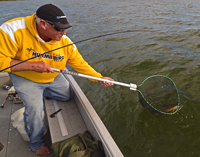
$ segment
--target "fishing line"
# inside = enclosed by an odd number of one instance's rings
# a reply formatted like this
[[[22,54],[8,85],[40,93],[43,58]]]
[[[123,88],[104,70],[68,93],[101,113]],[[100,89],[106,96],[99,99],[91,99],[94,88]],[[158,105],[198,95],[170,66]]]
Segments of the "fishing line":
[[[74,44],[76,44],[90,40],[91,40],[107,36],[109,36],[122,33],[135,32],[154,32],[156,31],[144,30],[125,30],[127,31],[123,31],[110,33],[105,34],[93,37],[82,40],[66,45],[65,45],[61,47],[59,47],[55,49],[45,52],[39,55],[41,56],[48,53],[64,48],[70,46]],[[35,57],[32,57],[20,62],[8,67],[1,70],[0,71],[1,72],[2,72],[8,69],[23,63],[33,59],[36,58],[37,58],[37,56],[33,56]]]

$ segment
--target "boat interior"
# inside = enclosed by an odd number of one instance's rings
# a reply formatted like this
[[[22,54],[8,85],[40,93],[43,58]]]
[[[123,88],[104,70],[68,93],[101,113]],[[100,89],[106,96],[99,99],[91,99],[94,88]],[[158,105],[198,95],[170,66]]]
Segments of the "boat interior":
[[[86,97],[72,76],[66,75],[66,79],[70,82],[72,89],[73,93],[73,97],[70,101],[62,102],[50,99],[44,98],[45,112],[44,118],[48,125],[48,128],[44,138],[47,146],[50,147],[55,143],[63,140],[68,139],[80,133],[83,133],[88,130],[95,140],[101,141],[106,156],[123,156],[121,152],[114,141],[99,117]],[[0,147],[3,146],[2,151],[0,148],[0,156],[5,157],[24,156],[28,156],[30,157],[39,156],[30,150],[29,142],[23,139],[22,134],[20,134],[16,127],[15,129],[12,124],[13,119],[11,118],[14,113],[18,110],[24,107],[23,103],[18,99],[21,99],[12,94],[11,93],[12,82],[10,80],[8,75],[4,74],[0,76],[0,86],[1,90],[0,95],[0,101],[1,105],[0,112],[0,125],[1,123],[0,132]],[[47,157],[53,156],[52,151]]]

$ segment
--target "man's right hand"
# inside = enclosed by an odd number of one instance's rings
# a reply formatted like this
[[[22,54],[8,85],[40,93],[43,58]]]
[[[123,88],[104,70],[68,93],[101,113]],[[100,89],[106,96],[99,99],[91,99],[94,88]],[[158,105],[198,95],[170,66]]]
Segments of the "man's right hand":
[[[47,63],[46,63],[42,61],[37,61],[39,62],[32,62],[34,63],[30,66],[32,66],[32,70],[40,73],[47,72],[52,72],[53,73],[54,72]]]
[[[24,71],[35,71],[40,73],[47,72],[52,72],[52,73],[54,72],[47,63],[46,63],[42,61],[38,61],[36,62],[25,62],[15,66],[11,68],[11,72]],[[21,62],[21,61],[16,60],[12,60],[10,64],[11,66]]]

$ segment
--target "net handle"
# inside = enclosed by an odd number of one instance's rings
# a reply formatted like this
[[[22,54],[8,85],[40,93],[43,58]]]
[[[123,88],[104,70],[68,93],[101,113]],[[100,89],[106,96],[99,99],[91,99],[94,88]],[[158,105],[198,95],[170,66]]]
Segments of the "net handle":
[[[53,68],[51,68],[53,71],[62,73],[71,75],[76,76],[77,76],[81,77],[95,80],[100,81],[110,82],[111,83],[123,86],[128,87],[132,90],[135,90],[136,92],[137,86],[138,85],[134,84],[130,83],[130,84],[120,82],[114,81],[109,80],[96,77],[83,74],[82,74],[75,72],[64,70]]]

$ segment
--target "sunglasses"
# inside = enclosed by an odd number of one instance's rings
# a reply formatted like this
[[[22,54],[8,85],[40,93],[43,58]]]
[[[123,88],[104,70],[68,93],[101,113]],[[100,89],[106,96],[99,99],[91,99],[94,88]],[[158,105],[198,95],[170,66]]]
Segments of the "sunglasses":
[[[48,21],[45,21],[52,26],[55,30],[61,32],[65,30],[66,29],[61,29],[57,27],[52,23]]]

